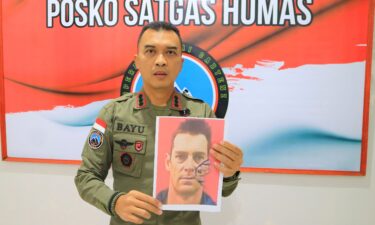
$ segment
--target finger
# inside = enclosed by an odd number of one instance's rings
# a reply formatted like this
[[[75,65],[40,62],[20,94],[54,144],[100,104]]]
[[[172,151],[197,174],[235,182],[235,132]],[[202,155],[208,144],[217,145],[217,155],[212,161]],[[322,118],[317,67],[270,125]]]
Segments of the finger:
[[[234,161],[232,161],[234,160],[221,153],[216,151],[212,151],[212,153],[211,153],[214,157],[215,159],[224,164],[225,164],[226,167],[230,168],[234,169],[233,168],[235,165]]]
[[[241,149],[227,141],[222,141],[221,143],[216,145],[215,147],[217,148],[216,151],[218,151],[222,154],[226,155],[227,156],[234,161],[234,165],[238,166],[239,168],[242,164],[243,160],[243,153]]]
[[[214,165],[218,170],[224,174],[224,177],[228,177],[233,175],[238,170],[234,170],[227,167],[221,164],[217,163],[214,164]]]
[[[142,192],[134,191],[134,197],[139,200],[143,202],[147,202],[147,203],[152,205],[157,208],[161,208],[161,204],[162,205],[160,201],[159,201],[155,198],[153,198],[153,197],[143,193]]]
[[[232,169],[234,169],[238,170],[241,165],[243,161],[243,159],[241,158],[237,158],[233,159],[222,153],[217,151],[211,151],[211,153],[214,157],[215,158],[222,163],[228,167]]]
[[[243,155],[243,153],[241,149],[237,146],[227,141],[224,141],[220,142],[220,144],[230,150],[236,155],[240,157],[244,156]]]
[[[155,206],[156,205],[151,204],[148,202],[143,201],[138,199],[136,199],[134,203],[135,206],[141,209],[146,210],[149,212],[151,212],[155,214],[160,215],[162,214],[162,210],[160,208]]]
[[[212,150],[211,152],[213,153],[224,155],[231,160],[237,160],[235,159],[239,156],[236,155],[231,151],[220,145],[217,144],[212,147],[213,152]]]
[[[231,143],[226,141],[222,141],[221,144],[234,153],[238,158],[242,158],[243,156],[243,151],[237,146]]]
[[[151,218],[151,214],[146,210],[141,208],[134,207],[133,209],[132,207],[132,214],[137,215],[135,216],[139,217],[146,219],[150,219]]]
[[[129,222],[137,224],[143,224],[144,220],[143,221],[140,217],[139,219],[138,217],[131,214],[129,215],[128,215],[126,219],[123,219],[127,222]]]

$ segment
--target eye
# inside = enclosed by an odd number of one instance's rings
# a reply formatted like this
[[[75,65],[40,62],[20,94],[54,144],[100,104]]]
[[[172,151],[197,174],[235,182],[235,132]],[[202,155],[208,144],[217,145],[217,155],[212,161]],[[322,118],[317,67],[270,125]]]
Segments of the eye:
[[[151,55],[155,53],[155,51],[156,50],[149,48],[145,50],[145,54],[147,55]]]
[[[178,54],[177,53],[176,50],[167,50],[166,54],[170,56],[174,56]]]
[[[203,162],[206,158],[203,154],[195,154],[193,157],[194,161],[199,164],[199,163]]]
[[[177,153],[175,156],[175,158],[178,163],[182,163],[183,162],[187,159],[188,155],[183,153]]]

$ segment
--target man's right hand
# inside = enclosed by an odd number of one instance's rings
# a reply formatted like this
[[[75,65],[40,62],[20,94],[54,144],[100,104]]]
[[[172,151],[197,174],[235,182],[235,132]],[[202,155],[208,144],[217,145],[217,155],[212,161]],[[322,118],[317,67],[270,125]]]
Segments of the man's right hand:
[[[162,204],[156,199],[150,196],[138,191],[133,190],[125,194],[120,196],[117,200],[115,204],[115,210],[117,214],[121,219],[125,221],[130,222],[137,224],[141,224],[145,221],[143,220],[152,218],[150,212],[158,215],[162,214],[161,206]]]

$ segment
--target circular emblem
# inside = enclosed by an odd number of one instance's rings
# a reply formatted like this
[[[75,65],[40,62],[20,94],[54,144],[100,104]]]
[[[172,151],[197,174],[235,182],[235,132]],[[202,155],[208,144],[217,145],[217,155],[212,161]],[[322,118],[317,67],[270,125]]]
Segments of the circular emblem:
[[[184,42],[183,47],[183,53],[184,63],[181,71],[175,82],[175,89],[181,93],[185,93],[195,98],[203,100],[210,105],[218,118],[224,118],[227,110],[229,97],[228,86],[225,75],[220,66],[213,57],[203,50],[193,45]],[[132,62],[124,73],[121,89],[121,95],[130,92],[136,92],[140,91],[143,85],[143,82],[139,72],[136,68],[134,62]]]
[[[89,146],[93,149],[97,149],[102,145],[103,141],[103,135],[100,131],[94,130],[90,133],[90,135],[88,141]]]
[[[122,164],[126,167],[130,167],[132,163],[132,157],[127,153],[125,153],[121,155],[121,160]]]

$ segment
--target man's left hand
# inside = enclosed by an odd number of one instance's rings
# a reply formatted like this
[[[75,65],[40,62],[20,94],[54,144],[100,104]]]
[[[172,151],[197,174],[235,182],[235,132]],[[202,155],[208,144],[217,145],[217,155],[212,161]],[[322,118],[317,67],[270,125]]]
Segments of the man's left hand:
[[[211,152],[215,159],[219,161],[219,163],[214,163],[215,167],[221,171],[223,173],[224,177],[228,177],[232,176],[237,172],[235,171],[239,171],[240,167],[243,162],[243,154],[242,150],[238,147],[226,141],[222,141],[222,142],[213,145]]]

